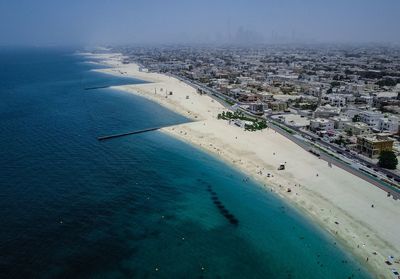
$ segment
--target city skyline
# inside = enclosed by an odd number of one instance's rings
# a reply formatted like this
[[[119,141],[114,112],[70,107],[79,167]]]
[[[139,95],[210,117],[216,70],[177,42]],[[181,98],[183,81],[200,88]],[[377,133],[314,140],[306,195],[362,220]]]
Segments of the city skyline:
[[[171,43],[204,44],[310,43],[400,43],[400,37],[396,31],[400,23],[397,13],[400,9],[400,2],[391,0],[378,1],[338,1],[333,2],[311,0],[303,2],[291,0],[285,1],[219,1],[215,3],[211,1],[132,1],[70,1],[62,3],[45,0],[35,1],[3,1],[0,5],[0,45],[86,45],[143,43],[150,44]]]

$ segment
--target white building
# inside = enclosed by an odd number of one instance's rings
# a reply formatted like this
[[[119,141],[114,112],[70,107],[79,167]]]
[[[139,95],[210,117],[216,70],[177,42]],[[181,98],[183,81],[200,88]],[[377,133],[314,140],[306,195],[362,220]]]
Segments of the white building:
[[[380,132],[387,132],[391,134],[396,134],[399,130],[399,121],[398,117],[394,116],[390,116],[386,118],[383,118],[385,117],[379,119],[379,124],[378,128]]]
[[[343,116],[335,116],[337,117],[333,117],[332,119],[334,122],[334,128],[337,129],[343,130],[342,129],[344,128],[344,124],[347,123],[351,122],[352,120],[350,118]]]
[[[379,128],[380,119],[383,118],[383,114],[378,112],[368,111],[363,111],[359,113],[360,121],[366,124],[370,127],[373,128]]]
[[[341,109],[337,107],[333,107],[329,105],[325,105],[327,106],[321,106],[316,109],[314,113],[314,117],[319,118],[327,118],[335,116],[338,116],[340,113]]]
[[[356,108],[348,108],[346,109],[341,113],[345,116],[351,119],[353,119],[354,116],[359,114],[361,111],[360,109]]]
[[[249,109],[252,113],[257,114],[264,114],[265,109],[267,109],[267,107],[264,103],[260,102],[255,102],[257,103],[253,103],[249,104]]]
[[[373,102],[373,97],[368,95],[362,95],[364,96],[360,96],[360,100],[365,103],[369,106],[372,106]]]
[[[328,96],[328,100],[330,105],[336,107],[344,107],[346,104],[346,98],[339,95],[333,94]]]
[[[329,131],[334,130],[334,122],[327,119],[317,118],[315,119],[311,119],[310,122],[310,130],[315,131],[313,132],[320,131]]]

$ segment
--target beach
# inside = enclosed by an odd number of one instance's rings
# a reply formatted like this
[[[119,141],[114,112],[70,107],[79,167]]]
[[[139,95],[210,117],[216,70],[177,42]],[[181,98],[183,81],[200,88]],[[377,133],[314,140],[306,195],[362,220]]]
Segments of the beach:
[[[115,89],[124,90],[151,100],[173,111],[193,120],[193,122],[165,128],[160,131],[206,151],[241,171],[264,187],[266,191],[272,192],[300,210],[314,222],[331,234],[343,245],[378,278],[390,278],[392,268],[400,269],[399,262],[389,266],[385,262],[389,256],[394,256],[398,261],[400,257],[400,226],[398,222],[400,214],[400,202],[387,197],[386,193],[373,185],[335,166],[330,167],[326,162],[299,147],[294,143],[271,129],[251,132],[230,124],[226,120],[217,120],[217,115],[227,109],[207,95],[200,95],[197,90],[174,78],[163,74],[142,72],[137,64],[122,64],[122,56],[118,54],[95,54],[91,56],[111,66],[111,68],[96,70],[105,73],[132,77],[150,82],[142,84],[116,86]],[[278,170],[278,166],[283,163],[287,166],[284,170]]]

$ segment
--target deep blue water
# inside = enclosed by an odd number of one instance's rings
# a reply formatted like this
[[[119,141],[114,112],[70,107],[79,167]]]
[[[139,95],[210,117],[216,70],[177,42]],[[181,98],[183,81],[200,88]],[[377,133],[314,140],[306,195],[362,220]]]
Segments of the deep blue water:
[[[365,270],[337,245],[333,239],[300,215],[297,211],[251,182],[243,182],[244,176],[209,155],[158,132],[153,132],[101,142],[96,141],[97,136],[143,128],[184,122],[188,120],[144,99],[119,91],[109,89],[83,90],[88,87],[136,83],[142,81],[115,77],[89,71],[100,66],[85,62],[88,58],[72,55],[70,50],[39,49],[0,49],[0,278],[349,278],[369,278]]]

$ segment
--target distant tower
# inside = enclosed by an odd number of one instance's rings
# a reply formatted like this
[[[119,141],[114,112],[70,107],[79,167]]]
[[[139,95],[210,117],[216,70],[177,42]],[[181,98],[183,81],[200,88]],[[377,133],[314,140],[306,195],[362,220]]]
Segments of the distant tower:
[[[230,17],[228,19],[228,25],[227,23],[228,27],[227,25],[228,29],[228,35],[227,33],[228,37],[228,44],[231,44],[232,42],[231,28],[231,24]]]
[[[319,88],[318,93],[318,101],[317,106],[319,107],[321,104],[322,96],[322,92],[321,88]]]

